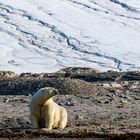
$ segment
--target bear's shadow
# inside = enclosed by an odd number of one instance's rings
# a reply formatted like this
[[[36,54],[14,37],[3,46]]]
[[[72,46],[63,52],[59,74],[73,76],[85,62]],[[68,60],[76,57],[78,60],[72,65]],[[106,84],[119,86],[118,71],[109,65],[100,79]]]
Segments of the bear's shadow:
[[[39,120],[39,128],[45,128],[45,121],[46,120],[43,119]]]

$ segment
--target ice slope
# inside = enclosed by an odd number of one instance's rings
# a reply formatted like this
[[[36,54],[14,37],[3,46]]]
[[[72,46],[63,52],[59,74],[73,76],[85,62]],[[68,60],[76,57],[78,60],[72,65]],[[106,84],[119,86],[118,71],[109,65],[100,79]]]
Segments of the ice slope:
[[[140,0],[0,0],[0,70],[11,70],[17,73],[26,72],[54,72],[62,68],[69,67],[87,67],[96,68],[102,70],[114,70],[118,71],[135,70],[140,70]]]

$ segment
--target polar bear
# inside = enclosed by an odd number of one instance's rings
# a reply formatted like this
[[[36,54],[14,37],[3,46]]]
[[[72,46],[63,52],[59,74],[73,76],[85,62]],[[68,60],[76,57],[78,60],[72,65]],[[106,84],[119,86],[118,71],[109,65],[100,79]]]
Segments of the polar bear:
[[[67,112],[65,108],[61,106],[60,106],[53,101],[53,97],[58,94],[58,90],[54,88],[50,87],[44,87],[46,88],[42,88],[37,91],[32,98],[29,106],[30,112],[30,116],[32,127],[33,128],[42,128],[44,130],[52,130],[53,128],[57,128],[64,129],[66,127],[67,121]]]

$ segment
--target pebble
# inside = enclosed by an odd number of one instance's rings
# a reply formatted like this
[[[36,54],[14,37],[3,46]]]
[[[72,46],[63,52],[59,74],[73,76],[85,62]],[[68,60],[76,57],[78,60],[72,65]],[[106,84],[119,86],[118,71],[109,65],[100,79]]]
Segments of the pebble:
[[[69,106],[74,106],[74,104],[73,100],[69,98],[69,99],[64,102],[65,101],[61,101],[57,104],[64,106],[62,105]]]
[[[132,101],[134,99],[129,96],[125,96],[123,97],[129,101]]]
[[[8,98],[7,98],[3,101],[6,103],[8,103],[10,99]]]
[[[108,88],[110,88],[110,84],[106,83],[103,83],[103,87]]]
[[[128,101],[124,99],[121,99],[122,104],[123,103],[127,103]]]
[[[74,106],[74,102],[71,100],[69,100],[65,102],[65,105],[68,106]]]
[[[134,100],[140,100],[140,97],[136,96],[135,95]]]
[[[108,100],[107,100],[103,103],[108,104],[111,102]]]
[[[80,115],[76,115],[75,118],[77,120],[83,120],[84,118],[84,117]]]
[[[111,86],[115,88],[122,88],[121,84],[116,83],[112,83]]]

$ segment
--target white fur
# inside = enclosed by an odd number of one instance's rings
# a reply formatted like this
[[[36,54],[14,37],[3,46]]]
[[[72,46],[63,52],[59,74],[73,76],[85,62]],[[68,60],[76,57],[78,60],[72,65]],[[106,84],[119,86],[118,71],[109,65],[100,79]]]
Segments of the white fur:
[[[50,130],[54,128],[59,128],[64,129],[66,127],[67,121],[67,112],[65,108],[61,106],[60,106],[53,101],[53,97],[58,93],[57,90],[51,87],[44,87],[46,88],[42,88],[37,91],[32,98],[30,104],[30,117],[32,125],[32,128],[45,128],[45,130]]]

